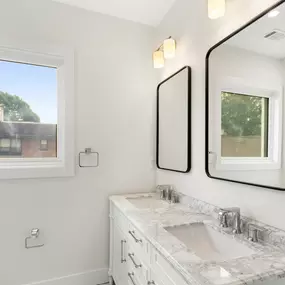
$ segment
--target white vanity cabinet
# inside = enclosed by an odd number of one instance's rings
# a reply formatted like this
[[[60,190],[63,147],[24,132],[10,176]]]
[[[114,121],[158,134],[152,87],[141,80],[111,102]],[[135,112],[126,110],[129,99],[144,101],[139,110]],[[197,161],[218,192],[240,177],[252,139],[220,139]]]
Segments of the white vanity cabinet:
[[[158,251],[147,241],[142,233],[136,229],[136,228],[118,208],[111,202],[110,207],[110,267],[109,274],[117,285],[179,285],[185,285],[187,284],[183,278],[167,261],[164,257],[160,255]]]

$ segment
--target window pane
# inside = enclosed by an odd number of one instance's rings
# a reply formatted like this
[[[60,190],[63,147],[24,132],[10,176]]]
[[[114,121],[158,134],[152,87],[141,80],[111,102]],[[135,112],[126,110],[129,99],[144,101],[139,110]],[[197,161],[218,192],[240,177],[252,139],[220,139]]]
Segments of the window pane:
[[[21,152],[21,140],[17,139],[13,139],[11,140],[11,144],[10,153],[13,154],[20,154]]]
[[[15,157],[15,155],[26,158],[57,157],[57,69],[50,67],[19,63],[0,60],[0,158]],[[49,151],[42,152],[39,147],[39,141],[45,142],[49,141]]]
[[[221,97],[222,107],[221,117],[222,115],[222,123],[221,127],[222,131],[221,142],[221,153],[222,157],[268,157],[268,117],[269,99],[264,97],[253,96],[241,94],[222,92]]]
[[[0,139],[0,153],[6,154],[10,152],[10,139]]]
[[[10,148],[10,139],[0,139],[0,147],[5,147],[3,148],[7,147],[5,148]]]
[[[48,150],[48,141],[46,140],[41,140],[40,143],[40,150],[44,151]]]
[[[12,139],[11,142],[11,147],[15,148],[19,148],[21,145],[21,141],[18,139]]]

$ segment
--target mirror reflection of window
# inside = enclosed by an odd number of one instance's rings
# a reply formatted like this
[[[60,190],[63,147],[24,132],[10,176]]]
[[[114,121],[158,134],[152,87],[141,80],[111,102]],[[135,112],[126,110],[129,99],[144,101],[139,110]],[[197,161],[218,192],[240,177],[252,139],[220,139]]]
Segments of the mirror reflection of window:
[[[242,94],[223,92],[221,94],[221,122],[222,120],[221,129],[221,157],[268,157],[268,144],[269,98]]]

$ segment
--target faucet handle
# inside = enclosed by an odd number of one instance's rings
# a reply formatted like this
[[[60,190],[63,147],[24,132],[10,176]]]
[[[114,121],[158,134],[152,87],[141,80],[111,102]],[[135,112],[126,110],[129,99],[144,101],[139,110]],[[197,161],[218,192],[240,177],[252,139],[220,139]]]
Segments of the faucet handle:
[[[228,228],[228,225],[227,214],[230,212],[224,209],[220,209],[218,213],[218,219],[221,227],[226,228]]]
[[[160,199],[165,199],[163,200],[167,199],[167,194],[168,196],[167,191],[166,189],[161,189],[160,192]]]
[[[261,234],[264,232],[264,228],[261,227],[257,225],[250,223],[248,225],[248,239],[253,242],[258,242]]]
[[[178,193],[177,192],[173,190],[171,196],[171,202],[175,204],[180,202],[180,198]]]

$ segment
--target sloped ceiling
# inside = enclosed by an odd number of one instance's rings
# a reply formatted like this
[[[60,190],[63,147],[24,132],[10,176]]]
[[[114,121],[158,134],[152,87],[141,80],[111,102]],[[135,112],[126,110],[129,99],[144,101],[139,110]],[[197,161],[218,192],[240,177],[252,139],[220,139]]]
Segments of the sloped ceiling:
[[[176,0],[52,0],[66,4],[93,11],[127,20],[128,20],[152,26],[157,26],[161,21],[172,6]]]
[[[234,37],[227,41],[226,44],[258,53],[260,54],[279,59],[285,59],[285,39],[279,40],[273,40],[265,39],[264,36],[269,33],[274,31],[276,29],[285,32],[285,4],[281,4],[277,9],[280,13],[276,18],[270,18],[266,15],[261,19],[256,22],[246,29],[238,34]]]

